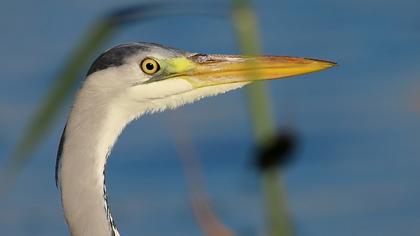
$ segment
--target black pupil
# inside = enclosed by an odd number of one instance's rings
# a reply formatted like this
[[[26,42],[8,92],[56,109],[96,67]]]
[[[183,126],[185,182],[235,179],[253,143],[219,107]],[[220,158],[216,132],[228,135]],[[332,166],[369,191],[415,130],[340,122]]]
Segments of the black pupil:
[[[153,64],[149,62],[149,63],[146,64],[146,68],[149,70],[153,70],[154,69],[154,65]]]

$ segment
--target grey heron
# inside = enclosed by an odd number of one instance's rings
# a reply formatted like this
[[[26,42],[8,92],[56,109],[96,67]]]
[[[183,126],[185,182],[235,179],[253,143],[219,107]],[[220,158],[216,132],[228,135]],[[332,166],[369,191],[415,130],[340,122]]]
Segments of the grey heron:
[[[219,94],[241,87],[253,81],[282,78],[314,72],[333,67],[335,63],[319,60],[293,57],[271,56],[211,55],[187,52],[153,43],[130,43],[111,48],[99,56],[91,66],[81,88],[77,93],[61,138],[56,163],[56,182],[59,189],[65,218],[72,236],[120,236],[108,207],[105,180],[106,163],[112,148],[118,137],[127,124],[145,114],[176,108],[181,105],[193,102],[202,98]]]

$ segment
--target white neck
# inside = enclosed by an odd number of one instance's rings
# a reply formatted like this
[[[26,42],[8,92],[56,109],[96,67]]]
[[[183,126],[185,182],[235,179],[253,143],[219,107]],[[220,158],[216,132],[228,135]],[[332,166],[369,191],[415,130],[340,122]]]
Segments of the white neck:
[[[113,95],[90,90],[86,82],[84,88],[79,92],[69,118],[63,138],[62,152],[59,164],[58,173],[58,181],[60,188],[64,213],[72,236],[119,236],[110,213],[106,200],[105,173],[106,162],[112,148],[122,130],[133,117],[121,111],[117,110],[118,106],[109,101],[111,97],[103,97]]]
[[[106,200],[105,171],[106,162],[109,154],[120,133],[129,122],[147,112],[153,112],[175,107],[198,100],[203,97],[211,96],[241,87],[247,83],[230,84],[194,89],[188,82],[181,80],[170,80],[162,82],[160,87],[153,83],[147,85],[118,89],[119,83],[108,84],[104,75],[98,72],[87,79],[77,96],[68,120],[63,138],[61,153],[57,168],[58,183],[60,188],[64,214],[72,236],[119,236],[110,213]],[[183,92],[172,94],[175,89]],[[159,93],[161,97],[152,97]]]

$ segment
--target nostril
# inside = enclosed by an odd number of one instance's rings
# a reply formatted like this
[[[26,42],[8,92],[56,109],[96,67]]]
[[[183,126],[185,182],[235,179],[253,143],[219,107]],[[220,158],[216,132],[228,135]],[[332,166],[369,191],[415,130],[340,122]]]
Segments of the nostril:
[[[191,56],[190,57],[191,60],[198,63],[203,63],[207,61],[208,55],[206,54],[196,53],[198,54],[195,54]]]
[[[221,61],[221,60],[214,57],[210,55],[206,54],[197,53],[189,57],[191,60],[197,63],[203,64],[204,63],[208,63],[217,62]]]

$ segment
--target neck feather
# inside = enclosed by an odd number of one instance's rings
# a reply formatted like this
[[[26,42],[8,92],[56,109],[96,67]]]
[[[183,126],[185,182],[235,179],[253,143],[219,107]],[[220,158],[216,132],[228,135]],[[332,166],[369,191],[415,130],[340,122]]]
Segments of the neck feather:
[[[64,131],[58,155],[57,166],[57,180],[60,190],[65,217],[72,236],[87,236],[91,235],[100,236],[119,236],[108,206],[107,199],[105,181],[105,171],[107,158],[114,144],[122,130],[130,120],[135,117],[120,110],[114,110],[116,106],[112,106],[112,102],[104,102],[105,97],[99,98],[90,98],[83,96],[87,93],[80,92],[77,98]],[[91,99],[87,103],[85,99]]]

